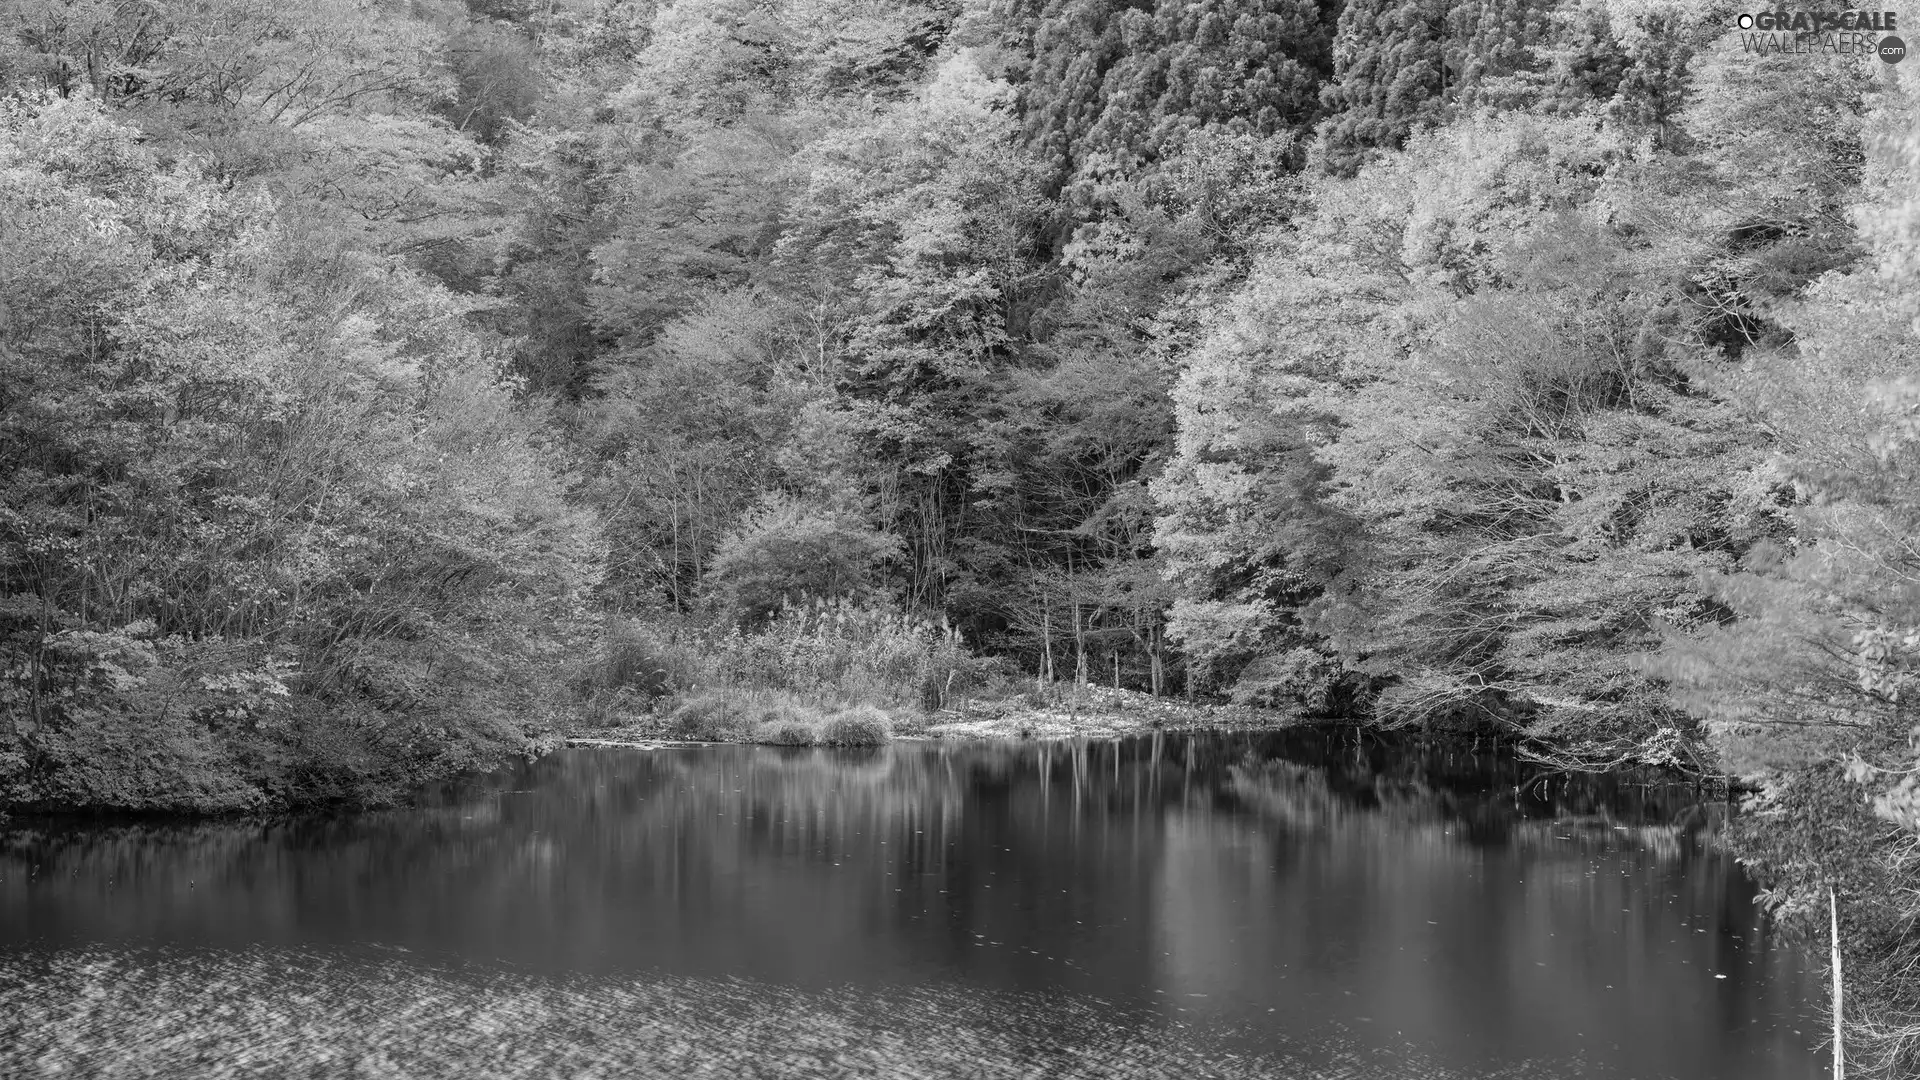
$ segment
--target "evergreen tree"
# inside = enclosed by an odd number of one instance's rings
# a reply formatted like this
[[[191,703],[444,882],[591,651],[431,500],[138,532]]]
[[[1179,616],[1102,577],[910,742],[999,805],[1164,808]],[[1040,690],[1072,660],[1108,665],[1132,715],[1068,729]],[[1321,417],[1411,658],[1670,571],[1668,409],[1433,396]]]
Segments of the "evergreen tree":
[[[1559,0],[1468,0],[1452,7],[1443,49],[1446,60],[1448,99],[1463,106],[1513,107],[1526,104],[1525,86],[1544,64],[1543,48],[1552,39],[1561,5]]]
[[[1314,116],[1318,86],[1328,74],[1332,28],[1324,23],[1318,5],[1308,0],[1265,0],[1252,6],[1204,0],[1188,4],[1160,3],[1150,14],[1136,9],[1122,16],[1122,39],[1127,51],[1105,75],[1100,111],[1078,155],[1083,161],[1104,153],[1136,161],[1157,161],[1179,147],[1186,132],[1209,125],[1261,137],[1296,129]]]
[[[1373,150],[1397,149],[1417,126],[1437,122],[1443,114],[1447,67],[1445,41],[1449,20],[1449,0],[1351,0],[1341,12],[1334,47],[1333,82],[1322,91],[1322,103],[1328,113],[1322,136],[1327,169],[1337,174],[1352,174]]]
[[[1103,90],[1108,72],[1126,53],[1122,22],[1132,7],[1116,0],[1046,0],[1031,18],[1030,59],[1020,86],[1019,110],[1024,141],[1060,182],[1073,174],[1085,154],[1082,145],[1103,111]]]
[[[1022,87],[1023,123],[1027,138],[1062,176],[1128,176],[1176,152],[1190,132],[1210,126],[1261,137],[1300,129],[1317,113],[1317,89],[1331,72],[1331,11],[1318,0],[1261,0],[1252,6],[1222,0],[1130,6],[1103,0],[1068,0],[1041,8],[1033,34],[1033,60]]]
[[[1477,109],[1524,110],[1553,115],[1606,105],[1615,120],[1662,131],[1677,109],[1698,23],[1692,16],[1661,7],[1612,15],[1605,6],[1573,0],[1357,0],[1344,8],[1334,49],[1333,82],[1321,91],[1328,117],[1319,129],[1326,170],[1348,176],[1373,155],[1402,146],[1410,133]]]

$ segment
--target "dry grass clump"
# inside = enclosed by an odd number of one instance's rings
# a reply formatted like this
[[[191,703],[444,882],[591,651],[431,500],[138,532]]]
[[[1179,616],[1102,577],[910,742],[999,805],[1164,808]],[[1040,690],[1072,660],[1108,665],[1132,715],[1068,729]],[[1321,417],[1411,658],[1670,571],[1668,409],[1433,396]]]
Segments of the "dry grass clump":
[[[757,690],[720,689],[685,698],[668,716],[668,730],[672,736],[696,741],[753,743],[787,746],[877,746],[891,741],[893,727],[886,713],[873,705],[855,705],[824,709],[788,692]]]
[[[828,713],[787,692],[726,688],[689,696],[669,713],[668,730],[672,736],[698,741],[755,743],[788,746],[809,746],[822,742],[821,732],[829,718]]]
[[[876,746],[890,742],[892,737],[891,726],[886,715],[875,707],[862,705],[847,708],[831,714],[820,727],[820,744],[835,746]]]
[[[818,726],[810,719],[797,715],[766,720],[755,726],[748,741],[764,745],[791,746],[811,746],[821,741]]]

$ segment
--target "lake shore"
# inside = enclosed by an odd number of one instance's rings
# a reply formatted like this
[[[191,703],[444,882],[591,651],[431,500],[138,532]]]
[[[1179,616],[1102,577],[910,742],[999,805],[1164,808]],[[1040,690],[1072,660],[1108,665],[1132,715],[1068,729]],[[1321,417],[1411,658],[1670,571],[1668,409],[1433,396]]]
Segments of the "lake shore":
[[[1089,687],[1039,705],[1022,699],[965,701],[958,707],[929,713],[902,710],[889,713],[895,738],[959,740],[1051,740],[1126,737],[1167,730],[1177,732],[1271,730],[1310,725],[1360,723],[1352,718],[1312,717],[1286,711],[1225,704],[1206,704],[1105,687]],[[700,743],[676,736],[668,710],[624,718],[606,726],[581,721],[565,724],[539,737],[551,746],[626,746],[645,749]]]

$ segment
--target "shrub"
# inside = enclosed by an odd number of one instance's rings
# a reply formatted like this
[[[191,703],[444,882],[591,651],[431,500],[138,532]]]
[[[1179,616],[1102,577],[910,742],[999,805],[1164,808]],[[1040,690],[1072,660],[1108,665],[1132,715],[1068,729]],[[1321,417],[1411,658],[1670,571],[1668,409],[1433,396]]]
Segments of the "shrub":
[[[604,642],[596,681],[601,687],[631,689],[647,697],[661,697],[678,687],[684,688],[693,684],[684,671],[684,659],[671,643],[643,624],[631,621],[620,621],[611,626]]]
[[[701,741],[736,741],[745,729],[736,696],[724,693],[709,693],[697,696],[684,702],[673,711],[670,718],[670,731],[678,737]]]
[[[820,740],[819,733],[812,721],[797,715],[763,721],[752,730],[752,741],[759,744],[785,746],[811,746]]]
[[[1260,655],[1244,668],[1228,691],[1229,699],[1236,704],[1300,710],[1313,715],[1323,715],[1331,709],[1343,670],[1337,658],[1312,648],[1297,647],[1290,650]]]
[[[650,712],[655,698],[650,695],[623,687],[611,689],[589,689],[585,691],[583,699],[572,708],[572,715],[587,727],[607,728],[620,726],[631,722],[636,717]]]
[[[724,689],[700,694],[680,704],[670,716],[670,730],[680,737],[711,742],[752,742],[773,745],[810,746],[820,741],[819,733],[826,719],[822,712],[790,694],[760,690]]]
[[[819,741],[822,745],[843,746],[873,746],[885,744],[892,739],[891,727],[887,716],[877,708],[870,706],[854,706],[830,715],[821,727]]]
[[[879,564],[899,553],[900,541],[840,515],[795,501],[783,500],[768,503],[719,544],[706,579],[711,594],[731,617],[743,625],[759,625],[802,596],[866,597],[878,594],[872,580]]]

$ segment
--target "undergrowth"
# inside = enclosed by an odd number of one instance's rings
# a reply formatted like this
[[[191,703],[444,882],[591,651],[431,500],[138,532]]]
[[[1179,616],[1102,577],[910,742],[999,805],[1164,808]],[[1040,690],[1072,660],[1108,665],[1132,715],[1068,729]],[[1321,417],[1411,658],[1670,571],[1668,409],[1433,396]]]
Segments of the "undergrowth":
[[[747,741],[786,745],[873,745],[884,742],[917,711],[935,711],[964,694],[976,693],[1002,679],[1001,662],[972,655],[957,632],[939,622],[890,609],[839,599],[810,601],[785,607],[757,628],[617,619],[606,631],[600,651],[577,668],[573,680],[581,718],[590,725],[613,725],[640,714],[665,718],[665,734],[703,741]]]

